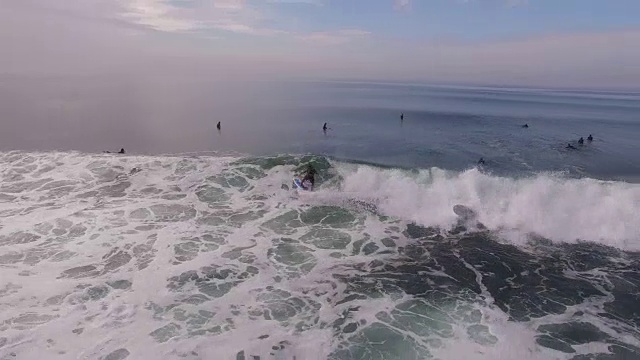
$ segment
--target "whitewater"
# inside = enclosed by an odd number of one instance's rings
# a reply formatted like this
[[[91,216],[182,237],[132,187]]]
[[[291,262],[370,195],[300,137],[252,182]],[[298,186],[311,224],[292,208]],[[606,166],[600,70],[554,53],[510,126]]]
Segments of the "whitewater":
[[[9,359],[336,359],[640,359],[640,184],[571,177],[555,171],[519,177],[504,177],[476,167],[456,172],[437,168],[401,169],[342,161],[320,156],[287,155],[256,157],[221,155],[125,156],[74,152],[0,152],[0,360]],[[300,194],[291,189],[291,176],[311,163],[319,170],[317,192]],[[456,204],[469,208],[473,216],[461,217],[452,210]]]

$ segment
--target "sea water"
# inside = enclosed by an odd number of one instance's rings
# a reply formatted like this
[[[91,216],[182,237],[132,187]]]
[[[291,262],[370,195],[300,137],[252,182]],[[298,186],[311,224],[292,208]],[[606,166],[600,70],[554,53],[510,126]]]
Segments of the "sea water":
[[[130,122],[116,121],[124,132],[145,125],[149,134],[127,142],[112,129],[103,133],[114,151],[126,146],[129,155],[102,154],[86,137],[94,130],[79,119],[82,114],[106,113],[121,100],[96,96],[93,103],[79,95],[67,103],[59,99],[64,128],[45,137],[26,125],[6,122],[0,164],[0,359],[563,359],[640,359],[640,186],[635,181],[640,173],[638,138],[640,127],[637,94],[523,89],[463,88],[351,83],[270,85],[272,98],[255,97],[255,107],[227,113],[220,132],[215,129],[216,117],[195,120],[191,110],[174,113],[175,119],[141,100],[140,111],[125,112]],[[291,189],[292,175],[302,172],[308,163],[317,168],[316,191],[299,193]],[[34,101],[34,108],[16,108],[12,115],[31,124],[45,124]],[[183,133],[161,128],[163,120],[174,130],[178,119],[189,125]],[[194,90],[172,104],[197,104]],[[471,215],[462,218],[452,209],[461,204]],[[595,139],[580,146],[575,140],[591,133]],[[566,143],[574,144],[578,150],[565,149]],[[160,119],[142,115],[153,111]],[[475,166],[481,156],[486,165]]]

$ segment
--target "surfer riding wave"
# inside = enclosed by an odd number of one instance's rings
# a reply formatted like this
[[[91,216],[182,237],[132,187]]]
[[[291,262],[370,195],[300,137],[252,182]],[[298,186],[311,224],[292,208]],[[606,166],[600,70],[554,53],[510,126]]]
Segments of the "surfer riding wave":
[[[313,189],[315,182],[315,178],[316,170],[312,167],[314,166],[309,165],[306,170],[304,174],[297,178],[298,181],[299,179],[299,183],[296,182],[296,186],[297,185],[304,190],[309,190],[309,191],[313,190]]]

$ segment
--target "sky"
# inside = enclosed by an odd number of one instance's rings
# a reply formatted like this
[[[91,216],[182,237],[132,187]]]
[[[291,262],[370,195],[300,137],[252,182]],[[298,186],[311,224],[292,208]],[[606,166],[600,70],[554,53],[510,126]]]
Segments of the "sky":
[[[640,1],[636,0],[63,0],[0,0],[0,45],[4,53],[0,60],[0,76],[75,76],[98,75],[204,77],[238,79],[265,79],[270,78],[426,82],[561,87],[640,88]]]

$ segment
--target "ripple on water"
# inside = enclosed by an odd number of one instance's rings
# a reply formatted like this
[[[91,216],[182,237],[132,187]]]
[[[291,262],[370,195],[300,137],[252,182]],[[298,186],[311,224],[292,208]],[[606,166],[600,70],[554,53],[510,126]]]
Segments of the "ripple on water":
[[[267,255],[277,266],[290,275],[297,276],[310,272],[317,264],[317,259],[313,254],[314,250],[311,248],[301,244],[297,240],[285,238],[273,240],[273,246],[268,250]]]
[[[311,244],[320,249],[344,249],[351,243],[351,236],[347,233],[332,229],[314,229],[304,235],[299,239],[304,242]]]
[[[0,236],[0,246],[14,245],[31,243],[36,241],[42,238],[38,235],[23,231],[19,231],[11,234],[7,236]]]
[[[222,205],[226,205],[230,199],[230,196],[222,189],[209,185],[201,185],[196,190],[196,195],[201,202],[208,204],[208,206],[213,208],[218,207]]]
[[[243,268],[234,265],[229,267],[209,266],[194,270],[187,271],[177,276],[169,278],[167,287],[170,291],[177,292],[181,292],[186,289],[193,287],[197,288],[199,292],[210,297],[217,298],[224,296],[227,293],[235,286],[258,274],[258,268],[248,265]]]

